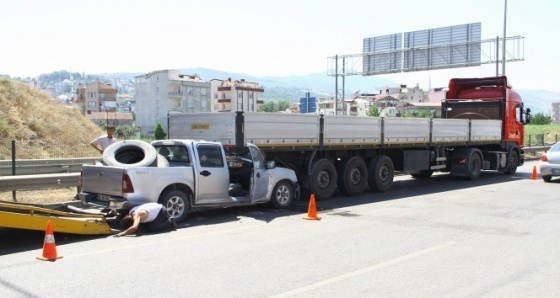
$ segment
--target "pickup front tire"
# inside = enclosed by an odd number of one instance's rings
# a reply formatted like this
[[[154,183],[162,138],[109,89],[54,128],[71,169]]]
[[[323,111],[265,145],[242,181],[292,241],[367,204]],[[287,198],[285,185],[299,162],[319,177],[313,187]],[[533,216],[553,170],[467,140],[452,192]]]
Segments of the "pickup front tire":
[[[184,191],[178,190],[169,190],[161,197],[160,202],[167,210],[169,217],[174,218],[176,222],[181,222],[185,220],[187,216],[190,209],[189,195],[187,195]]]
[[[291,183],[287,181],[281,181],[276,184],[273,190],[271,197],[271,201],[270,202],[273,207],[279,209],[286,209],[290,207],[293,203],[295,195],[294,189]]]

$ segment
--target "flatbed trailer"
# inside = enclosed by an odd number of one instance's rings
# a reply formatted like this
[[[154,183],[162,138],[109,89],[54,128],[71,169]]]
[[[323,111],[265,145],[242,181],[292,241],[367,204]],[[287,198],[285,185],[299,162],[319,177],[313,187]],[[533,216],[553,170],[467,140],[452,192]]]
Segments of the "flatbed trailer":
[[[95,235],[112,234],[113,231],[107,222],[105,215],[101,214],[87,214],[70,211],[74,208],[72,202],[51,205],[47,206],[43,205],[19,203],[15,202],[0,201],[0,227],[6,228],[45,231],[48,221],[50,221],[54,232],[63,233],[89,235]]]
[[[415,178],[429,178],[435,171],[448,172],[452,175],[475,179],[479,177],[481,170],[492,170],[512,174],[524,163],[523,144],[524,131],[522,126],[529,121],[529,111],[525,110],[520,96],[512,90],[505,77],[451,79],[446,99],[442,103],[442,119],[387,117],[334,116],[329,115],[244,112],[183,114],[171,113],[168,119],[169,137],[199,139],[217,141],[234,150],[248,143],[256,144],[266,155],[266,159],[273,159],[295,170],[303,190],[314,194],[319,199],[331,197],[336,189],[347,195],[359,195],[368,187],[375,191],[386,191],[391,187],[395,171],[410,173]]]

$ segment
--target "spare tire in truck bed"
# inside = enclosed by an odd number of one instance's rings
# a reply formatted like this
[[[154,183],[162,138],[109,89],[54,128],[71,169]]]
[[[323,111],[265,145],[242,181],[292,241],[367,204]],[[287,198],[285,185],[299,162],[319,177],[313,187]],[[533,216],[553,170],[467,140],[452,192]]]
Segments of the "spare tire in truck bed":
[[[105,164],[109,166],[134,167],[167,166],[169,165],[166,159],[158,154],[153,146],[147,142],[136,140],[128,140],[124,141],[120,141],[113,144],[106,148],[103,153],[103,160]]]

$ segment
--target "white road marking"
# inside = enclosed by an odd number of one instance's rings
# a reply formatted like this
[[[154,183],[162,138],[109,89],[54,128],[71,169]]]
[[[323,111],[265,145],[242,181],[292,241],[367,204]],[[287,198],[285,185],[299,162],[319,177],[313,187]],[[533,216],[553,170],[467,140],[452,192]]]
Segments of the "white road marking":
[[[420,250],[410,254],[404,255],[400,257],[386,261],[367,267],[351,272],[346,273],[341,275],[305,286],[272,296],[270,297],[289,297],[297,294],[301,294],[315,289],[348,279],[368,273],[372,272],[376,270],[410,260],[419,256],[443,249],[457,243],[454,241],[450,241],[448,242],[442,243],[435,246]]]

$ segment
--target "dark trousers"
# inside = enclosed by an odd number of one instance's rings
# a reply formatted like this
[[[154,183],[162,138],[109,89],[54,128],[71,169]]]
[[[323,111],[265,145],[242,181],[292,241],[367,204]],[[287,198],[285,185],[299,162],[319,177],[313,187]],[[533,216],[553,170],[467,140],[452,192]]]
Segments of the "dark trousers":
[[[146,223],[148,230],[152,232],[159,232],[173,229],[173,226],[168,216],[168,214],[164,207],[162,208],[155,219],[153,221]]]

